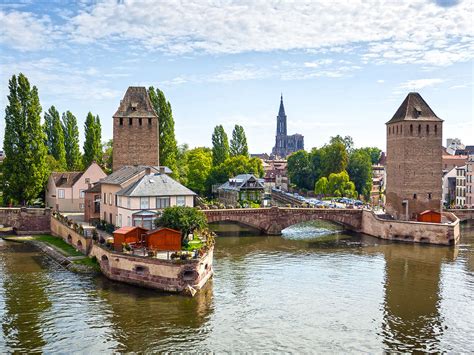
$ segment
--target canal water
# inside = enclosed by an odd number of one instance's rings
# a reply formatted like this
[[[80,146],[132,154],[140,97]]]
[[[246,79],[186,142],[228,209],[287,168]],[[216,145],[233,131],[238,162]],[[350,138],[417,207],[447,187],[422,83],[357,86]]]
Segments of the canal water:
[[[83,353],[172,351],[229,352],[355,352],[412,351],[465,353],[474,351],[474,224],[463,224],[461,245],[454,248],[384,242],[367,236],[346,233],[329,224],[310,224],[289,228],[282,237],[255,236],[252,232],[230,225],[219,225],[214,264],[215,278],[194,298],[165,294],[115,283],[103,278],[78,275],[65,270],[29,246],[0,240],[0,352],[79,352]]]

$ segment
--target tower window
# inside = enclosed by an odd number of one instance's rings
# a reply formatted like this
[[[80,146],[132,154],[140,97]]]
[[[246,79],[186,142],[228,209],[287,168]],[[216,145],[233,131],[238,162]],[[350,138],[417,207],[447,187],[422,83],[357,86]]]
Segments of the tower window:
[[[119,125],[122,126],[123,124],[123,118],[120,118],[119,121]]]
[[[129,118],[129,124],[131,127],[132,123],[132,118]]]
[[[431,200],[432,198],[432,193],[428,193],[428,199]]]
[[[396,128],[396,134],[400,133],[398,131],[398,125]]]
[[[417,193],[413,194],[413,199],[417,199],[417,194],[415,194]]]
[[[150,118],[148,118],[148,125],[152,125],[152,119]]]
[[[410,134],[413,135],[413,126],[414,125],[410,124]]]
[[[421,132],[421,125],[422,124],[418,125],[418,133],[420,136]]]
[[[428,135],[429,133],[429,125],[426,125],[426,131]]]
[[[139,118],[139,125],[142,126],[142,118]]]
[[[403,132],[403,127],[401,124],[400,129],[400,134],[404,133]]]
[[[435,135],[437,135],[437,125],[435,125],[434,128]]]

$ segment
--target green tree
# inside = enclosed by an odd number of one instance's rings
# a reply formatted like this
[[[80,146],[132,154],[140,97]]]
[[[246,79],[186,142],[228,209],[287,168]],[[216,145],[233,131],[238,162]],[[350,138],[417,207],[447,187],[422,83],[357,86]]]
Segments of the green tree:
[[[31,87],[27,77],[20,73],[17,78],[14,74],[9,81],[9,88],[8,103],[5,110],[5,133],[3,145],[6,157],[3,163],[3,186],[4,202],[25,205],[36,199],[44,187],[48,176],[48,172],[46,164],[47,149],[45,143],[46,138],[41,125],[41,109],[38,93],[36,86]]]
[[[313,148],[310,153],[309,155],[310,165],[312,172],[312,176],[314,180],[315,181],[319,180],[322,176],[322,160],[323,154],[322,149],[314,148]]]
[[[363,195],[367,198],[369,198],[372,187],[372,164],[371,157],[366,149],[356,149],[351,153],[347,170],[351,181],[353,181],[356,189],[358,193]]]
[[[172,207],[169,207],[165,209],[160,217],[155,220],[155,225],[158,227],[164,227],[173,229],[181,231],[183,238],[187,237],[188,234],[192,233],[197,229],[203,229],[207,227],[207,220],[203,212],[194,208],[190,207],[180,206],[176,206]]]
[[[354,144],[351,136],[347,136],[343,137],[339,135],[334,136],[336,137],[331,137],[330,140],[330,144],[337,142],[339,142],[343,143],[348,154],[349,154],[352,152]]]
[[[82,168],[81,155],[79,145],[79,132],[77,124],[77,120],[75,116],[69,111],[62,114],[62,123],[64,135],[65,142],[66,162],[67,170],[70,171],[81,170]]]
[[[309,153],[303,150],[300,150],[290,155],[287,160],[287,164],[288,176],[291,183],[295,185],[299,188],[304,188],[309,190],[313,190],[314,186],[314,178],[310,162],[310,157]]]
[[[339,173],[346,170],[348,162],[348,154],[345,146],[343,142],[337,139],[333,139],[331,143],[322,147],[321,150],[321,176],[328,176],[332,173]]]
[[[112,172],[113,162],[113,139],[110,139],[102,145],[102,156],[100,160],[101,160],[102,167],[105,171],[106,173],[110,173]]]
[[[44,116],[45,120],[43,127],[43,129],[46,135],[46,145],[48,150],[48,154],[52,156],[56,162],[53,166],[57,169],[53,171],[61,171],[65,170],[66,166],[66,154],[65,149],[64,134],[61,123],[60,115],[54,106],[51,106]]]
[[[367,147],[365,148],[360,148],[363,150],[367,152],[370,156],[372,165],[378,164],[380,157],[382,151],[379,148],[375,147]]]
[[[231,156],[235,156],[239,155],[248,156],[249,154],[247,141],[244,129],[243,127],[239,125],[235,125],[235,126],[232,133],[232,138],[230,142],[230,154]]]
[[[207,189],[206,183],[210,173],[212,166],[212,153],[210,149],[201,147],[190,150],[186,155],[187,157],[187,164],[188,169],[187,176],[187,182],[186,186],[197,193],[201,195],[205,194]]]
[[[222,125],[217,125],[214,129],[212,136],[212,142],[213,166],[217,166],[224,162],[229,156],[229,147],[228,138],[226,133]]]
[[[189,146],[185,143],[178,146],[177,163],[177,169],[179,178],[178,181],[182,184],[186,186],[187,186],[188,180],[188,176],[187,178],[189,167],[188,169],[187,154],[189,151]]]
[[[90,111],[86,118],[84,126],[85,134],[85,139],[83,149],[84,153],[83,158],[83,165],[85,169],[94,161],[100,164],[102,157],[101,130],[101,126],[99,116],[94,116]]]
[[[173,171],[172,175],[175,179],[179,179],[179,175],[177,162],[178,148],[175,133],[174,121],[172,113],[172,109],[163,92],[157,88],[156,91],[152,85],[148,91],[151,102],[159,118],[159,153],[160,165],[167,166]]]
[[[325,196],[326,195],[328,194],[328,180],[326,177],[322,177],[316,182],[315,186],[315,190],[314,190],[316,194]]]
[[[54,117],[60,117],[60,113],[56,110],[55,106],[51,106],[45,113],[44,116],[44,120],[43,129],[45,136],[45,146],[46,144],[48,154],[52,154],[52,148],[54,139],[53,126]]]
[[[352,198],[357,196],[354,183],[350,181],[349,176],[346,171],[343,171],[339,173],[332,173],[329,175],[327,187],[327,194],[338,197],[350,197]]]

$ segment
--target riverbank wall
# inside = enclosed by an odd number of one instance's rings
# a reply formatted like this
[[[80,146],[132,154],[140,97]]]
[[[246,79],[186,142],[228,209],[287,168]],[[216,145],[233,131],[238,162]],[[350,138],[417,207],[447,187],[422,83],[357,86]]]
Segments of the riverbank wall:
[[[51,209],[49,208],[29,208],[24,207],[20,208],[0,208],[0,225],[7,227],[11,227],[13,232],[18,235],[45,234],[50,233]]]
[[[449,223],[432,223],[409,221],[404,221],[385,219],[379,217],[372,211],[364,210],[362,216],[362,223],[359,232],[379,238],[388,240],[445,245],[455,245],[459,243],[460,237],[460,221],[454,214],[447,212],[443,212],[444,217]]]

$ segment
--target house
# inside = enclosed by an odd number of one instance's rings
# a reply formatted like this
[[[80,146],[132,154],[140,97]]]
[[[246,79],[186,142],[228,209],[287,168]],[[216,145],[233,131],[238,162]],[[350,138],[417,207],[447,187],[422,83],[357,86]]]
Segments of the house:
[[[474,178],[474,153],[469,155],[469,158],[466,167],[466,204],[469,208],[473,208],[474,206],[474,181],[473,176]]]
[[[264,173],[264,179],[266,190],[269,193],[273,187],[284,191],[288,191],[288,186],[289,184],[287,170],[287,161],[283,159],[277,160],[269,160],[263,161]]]
[[[418,214],[417,219],[418,222],[438,223],[441,223],[441,213],[439,212],[434,211],[430,210],[426,210]]]
[[[182,242],[182,237],[180,231],[168,228],[161,227],[161,228],[156,229],[148,232],[146,236],[146,247],[151,250],[172,251],[177,251],[181,250]]]
[[[101,192],[100,181],[99,181],[85,191],[85,197],[84,218],[85,222],[91,223],[93,221],[100,221],[100,210]]]
[[[145,166],[123,166],[105,178],[101,180],[101,196],[100,213],[101,219],[111,224],[118,225],[118,210],[116,193],[135,182],[146,174],[150,174],[152,172],[160,172],[160,169],[167,173],[171,171],[167,168],[163,167]]]
[[[46,206],[61,212],[83,212],[85,208],[85,192],[92,184],[97,182],[101,179],[107,176],[97,163],[93,162],[84,172],[54,172],[49,176],[46,191],[46,196],[45,200]]]
[[[166,174],[155,172],[151,172],[144,175],[133,183],[116,192],[117,216],[116,225],[120,227],[125,226],[141,226],[148,229],[152,229],[153,223],[160,211],[167,207],[174,206],[182,206],[193,207],[196,194],[192,191],[179,183]]]
[[[249,202],[262,203],[264,196],[264,180],[258,178],[251,174],[240,174],[223,184],[217,188],[218,197],[221,202],[227,205],[237,206],[237,204],[248,205]]]
[[[123,244],[142,244],[145,242],[146,234],[148,230],[140,227],[123,227],[118,229],[113,232],[114,238],[114,250],[118,252],[122,252],[123,248]]]
[[[449,171],[444,173],[442,181],[443,187],[443,199],[442,201],[444,205],[448,207],[455,204],[456,194],[456,168],[453,168]]]
[[[465,165],[460,167],[456,167],[456,194],[455,198],[456,198],[455,202],[456,206],[460,207],[464,207],[466,204],[466,169],[467,165]]]

